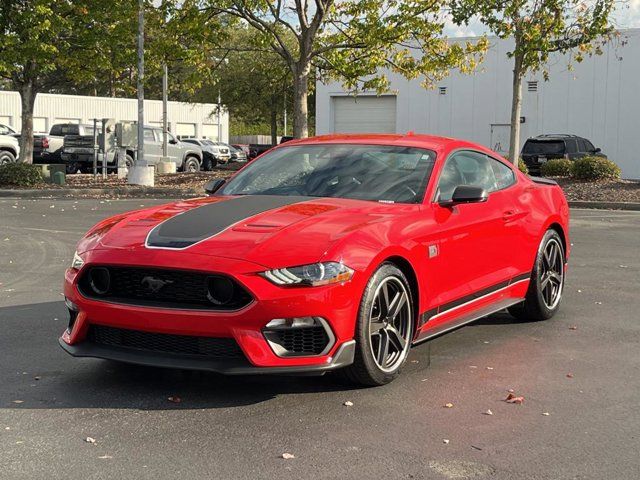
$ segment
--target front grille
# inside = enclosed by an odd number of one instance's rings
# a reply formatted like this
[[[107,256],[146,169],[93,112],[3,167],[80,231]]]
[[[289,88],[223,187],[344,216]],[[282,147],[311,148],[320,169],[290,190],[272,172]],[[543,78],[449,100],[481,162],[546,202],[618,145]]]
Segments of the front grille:
[[[155,306],[169,308],[219,310],[227,311],[239,309],[251,303],[252,297],[240,284],[230,277],[202,272],[139,267],[93,266],[86,269],[78,283],[80,292],[86,297],[93,299],[142,306]],[[215,279],[225,279],[231,282],[232,292],[221,302],[212,301],[212,285],[216,285]],[[109,281],[96,290],[93,276],[97,271],[108,272]]]
[[[87,336],[87,340],[100,345],[153,352],[216,358],[236,359],[244,357],[240,348],[233,338],[220,338],[178,335],[155,333],[97,325],[90,325]]]
[[[300,355],[319,355],[325,350],[330,340],[323,326],[314,326],[310,327],[278,329],[268,330],[268,336],[269,340],[278,345],[289,354]]]

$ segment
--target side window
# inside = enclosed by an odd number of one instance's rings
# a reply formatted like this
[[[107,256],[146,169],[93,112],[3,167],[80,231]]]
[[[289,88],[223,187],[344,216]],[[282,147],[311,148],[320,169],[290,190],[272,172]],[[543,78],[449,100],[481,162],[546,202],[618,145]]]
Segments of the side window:
[[[595,151],[595,147],[593,145],[590,141],[585,139],[584,141],[585,143],[586,151],[591,152]]]
[[[581,152],[587,152],[587,146],[585,140],[581,138],[580,138],[576,140],[578,141],[578,151]]]
[[[50,135],[55,136],[61,136],[62,134],[62,129],[61,125],[55,125],[51,127]]]
[[[507,188],[515,183],[515,175],[512,169],[507,166],[501,162],[488,156],[489,161],[495,177],[495,190],[500,190]],[[489,192],[494,190],[487,190]]]
[[[565,143],[566,143],[566,153],[571,154],[578,153],[577,142],[575,139],[567,139]]]
[[[9,127],[3,126],[5,125],[0,125],[0,135],[7,135],[11,133],[8,128]]]
[[[145,128],[144,131],[144,141],[147,142],[153,142],[157,141],[155,139],[153,130]]]
[[[450,200],[456,187],[462,185],[476,186],[484,188],[488,193],[504,187],[498,187],[498,184],[494,168],[498,169],[501,167],[509,169],[503,165],[493,166],[492,163],[500,163],[495,160],[491,159],[484,154],[472,151],[461,151],[453,154],[447,159],[440,177],[438,185],[438,200],[443,201]]]

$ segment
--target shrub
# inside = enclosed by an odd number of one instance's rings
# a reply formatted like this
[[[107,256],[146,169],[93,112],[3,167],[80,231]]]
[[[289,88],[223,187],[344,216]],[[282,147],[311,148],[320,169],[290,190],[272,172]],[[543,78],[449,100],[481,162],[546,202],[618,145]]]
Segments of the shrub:
[[[621,172],[620,168],[612,161],[601,157],[585,157],[575,161],[573,168],[573,177],[583,180],[615,179],[620,178]]]
[[[0,186],[6,186],[29,187],[37,185],[43,182],[41,171],[41,169],[33,165],[25,163],[8,163],[0,166]]]
[[[541,175],[548,177],[568,177],[572,175],[573,171],[574,162],[568,159],[553,159],[545,163],[541,167]]]
[[[518,160],[518,168],[522,173],[527,174],[529,173],[528,168],[526,164],[521,157]]]

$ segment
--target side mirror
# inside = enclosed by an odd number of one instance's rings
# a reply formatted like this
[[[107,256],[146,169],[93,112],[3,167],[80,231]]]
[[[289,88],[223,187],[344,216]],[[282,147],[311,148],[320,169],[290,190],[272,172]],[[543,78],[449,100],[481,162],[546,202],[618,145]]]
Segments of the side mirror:
[[[486,202],[488,198],[488,195],[485,189],[481,187],[465,185],[458,185],[454,191],[451,200],[439,202],[440,205],[445,206],[452,206],[457,204],[472,203],[479,203]]]
[[[601,152],[601,148],[595,148],[594,151],[594,153],[599,153]]]
[[[171,139],[167,142],[170,144],[174,145],[178,143],[178,140],[174,139]]]
[[[204,187],[205,192],[210,195],[214,193],[218,190],[225,184],[226,180],[224,179],[217,178],[210,181],[205,184]]]

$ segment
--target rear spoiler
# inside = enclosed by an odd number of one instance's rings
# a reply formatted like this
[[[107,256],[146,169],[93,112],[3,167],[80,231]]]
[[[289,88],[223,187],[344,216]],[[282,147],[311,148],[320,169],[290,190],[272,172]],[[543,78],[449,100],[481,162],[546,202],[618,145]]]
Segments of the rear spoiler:
[[[549,185],[558,185],[558,183],[554,180],[546,178],[533,176],[528,177],[534,182],[538,184]]]

